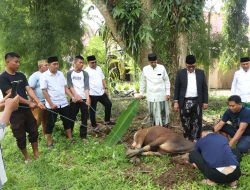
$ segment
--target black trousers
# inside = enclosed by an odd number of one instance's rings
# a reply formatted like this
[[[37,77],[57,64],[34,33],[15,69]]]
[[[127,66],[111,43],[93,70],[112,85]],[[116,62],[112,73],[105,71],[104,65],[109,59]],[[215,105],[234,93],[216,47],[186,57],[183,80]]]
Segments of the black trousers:
[[[182,124],[182,126],[184,130],[184,137],[189,139],[191,140],[195,140],[199,138],[200,138],[202,125],[202,109],[198,102],[197,98],[193,98],[195,99],[186,99],[185,98],[183,107],[180,110],[180,116]]]
[[[110,121],[111,113],[112,104],[106,93],[105,93],[101,96],[90,96],[91,102],[91,107],[89,109],[91,123],[92,127],[96,127],[97,126],[96,121],[96,111],[97,103],[100,102],[105,108],[105,116],[104,120],[107,122]]]
[[[26,148],[26,133],[28,133],[28,138],[30,143],[32,143],[37,142],[38,138],[38,130],[37,123],[31,111],[31,109],[19,109],[11,114],[10,120],[12,132],[13,132],[13,135],[16,139],[16,141],[18,148],[22,150]]]
[[[204,160],[202,156],[198,151],[194,150],[189,155],[189,162],[191,163],[195,163],[196,165],[204,176],[208,179],[214,181],[214,182],[223,184],[230,183],[236,180],[238,180],[241,175],[240,167],[238,165],[236,168],[233,172],[227,175],[224,174],[218,171],[217,169],[209,167],[205,160]],[[240,161],[240,154],[235,150],[233,150],[233,153],[237,156],[237,160]]]
[[[88,106],[86,104],[86,100],[83,100],[83,102],[77,102],[75,103],[71,101],[70,104],[70,111],[71,119],[75,121],[77,115],[80,109],[81,112],[81,118],[80,133],[80,137],[82,138],[86,138],[87,136],[87,126],[88,110]],[[71,122],[71,127],[73,133],[74,124],[75,123]]]
[[[48,116],[46,126],[46,134],[52,134],[54,126],[55,126],[55,122],[57,121],[57,115],[59,114],[64,116],[66,116],[64,117],[62,117],[61,115],[60,119],[62,120],[64,128],[64,130],[70,129],[72,124],[71,125],[71,121],[69,121],[69,120],[65,118],[66,117],[68,118],[70,118],[70,108],[71,107],[67,106],[66,107],[54,109],[50,111],[47,110],[48,114],[47,112]]]

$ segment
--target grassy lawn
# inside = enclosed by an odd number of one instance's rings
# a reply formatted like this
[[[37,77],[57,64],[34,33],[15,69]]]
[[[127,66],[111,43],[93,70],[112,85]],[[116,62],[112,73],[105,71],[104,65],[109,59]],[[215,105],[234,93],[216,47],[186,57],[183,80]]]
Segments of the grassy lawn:
[[[158,157],[142,157],[136,164],[125,158],[126,144],[120,144],[113,147],[107,147],[103,142],[103,137],[97,137],[94,135],[89,135],[89,144],[84,144],[80,141],[79,134],[79,126],[76,125],[74,133],[77,143],[72,145],[64,138],[61,122],[58,122],[54,132],[55,145],[52,150],[47,150],[45,138],[40,135],[39,140],[40,155],[39,159],[28,164],[25,164],[12,136],[10,129],[8,129],[6,136],[2,144],[5,164],[7,172],[8,182],[5,184],[4,189],[16,189],[20,190],[33,189],[37,190],[58,189],[98,189],[165,189],[183,189],[187,190],[192,189],[196,190],[199,189],[230,189],[226,186],[207,187],[198,183],[204,178],[197,171],[186,166],[173,162],[172,157],[168,156]],[[216,119],[221,115],[226,107],[225,98],[211,98],[210,103],[210,109],[204,113],[205,118],[213,115]],[[249,170],[250,172],[250,159],[249,155],[245,155],[241,164],[244,175],[240,179],[238,189],[249,189],[250,183]],[[116,117],[125,108],[128,102],[113,102],[113,112]],[[142,119],[146,112],[145,103],[142,103],[139,113]],[[131,128],[138,128],[140,122],[137,116],[137,119]],[[104,112],[100,111],[97,115],[102,116]],[[131,133],[131,138],[124,140],[131,142],[132,132]],[[29,152],[32,152],[29,144]]]

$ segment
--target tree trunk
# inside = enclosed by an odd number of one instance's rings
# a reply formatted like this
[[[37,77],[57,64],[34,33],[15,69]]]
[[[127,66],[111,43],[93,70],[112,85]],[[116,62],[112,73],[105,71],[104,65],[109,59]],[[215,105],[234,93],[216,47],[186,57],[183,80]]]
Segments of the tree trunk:
[[[188,36],[187,32],[180,32],[178,35],[177,44],[178,52],[178,56],[179,68],[185,68],[185,59],[187,55],[188,43]]]
[[[109,11],[106,3],[105,0],[92,0],[92,4],[93,2],[103,16],[105,20],[106,25],[107,25],[111,32],[114,39],[119,45],[123,50],[125,46],[125,45],[122,38],[119,34],[118,30],[117,29],[117,24],[115,20],[112,16]]]
[[[117,24],[115,20],[110,13],[110,11],[105,1],[106,0],[92,0],[92,1],[98,9],[103,16],[106,24],[110,30],[114,39],[122,49],[125,49],[125,45],[124,42],[117,29]],[[141,46],[139,49],[140,53],[138,58],[136,58],[138,63],[141,69],[142,68],[148,64],[147,55],[152,52],[152,42],[150,41],[145,41]],[[148,14],[151,12],[152,6],[152,0],[141,0],[142,7],[143,13],[141,16],[141,20],[143,23],[143,25],[151,25],[151,19]],[[132,55],[130,50],[127,50],[127,52],[131,57]]]
[[[141,69],[148,64],[148,54],[151,53],[152,53],[152,41],[146,41],[141,45],[140,50],[140,67]],[[151,13],[152,9],[152,1],[150,0],[141,0],[142,8],[143,12],[141,17],[142,25],[146,25],[150,26],[151,24],[151,18],[149,17],[149,13]]]

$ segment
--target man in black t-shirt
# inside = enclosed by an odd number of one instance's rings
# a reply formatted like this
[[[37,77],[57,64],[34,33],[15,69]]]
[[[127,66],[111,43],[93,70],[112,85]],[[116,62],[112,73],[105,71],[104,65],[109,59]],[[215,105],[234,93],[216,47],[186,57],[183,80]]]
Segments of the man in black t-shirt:
[[[243,153],[247,152],[250,147],[250,108],[249,108],[242,106],[241,98],[237,95],[234,95],[229,97],[228,101],[228,105],[229,109],[225,112],[221,120],[218,124],[214,126],[214,131],[216,132],[221,131],[227,134],[231,137],[229,144],[232,148],[236,143],[236,146],[241,153]],[[228,124],[227,121],[229,121],[233,124]]]
[[[10,52],[5,55],[6,69],[0,76],[0,88],[4,96],[10,93],[14,80],[17,84],[16,92],[20,98],[18,110],[13,112],[10,119],[11,127],[14,137],[16,138],[17,144],[23,155],[26,163],[30,161],[30,158],[27,151],[26,146],[26,132],[28,133],[28,137],[30,142],[32,146],[34,157],[36,160],[38,157],[38,143],[37,141],[38,137],[38,133],[36,121],[32,113],[30,108],[34,108],[37,106],[42,109],[45,109],[44,105],[40,102],[31,88],[28,84],[26,76],[22,73],[17,71],[19,67],[20,63],[20,56],[14,52]],[[30,97],[34,100],[34,102],[30,101],[27,96],[26,91]]]

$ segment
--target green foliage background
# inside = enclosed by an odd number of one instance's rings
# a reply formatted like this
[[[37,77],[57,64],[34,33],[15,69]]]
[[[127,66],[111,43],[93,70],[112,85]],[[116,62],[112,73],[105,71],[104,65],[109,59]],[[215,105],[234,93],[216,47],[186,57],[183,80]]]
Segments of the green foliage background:
[[[111,4],[107,1],[110,10],[117,23],[117,27],[125,43],[126,47],[126,51],[130,52],[134,57],[136,61],[140,52],[140,47],[143,43],[145,44],[152,42],[153,46],[153,50],[159,55],[160,59],[164,64],[171,65],[173,61],[173,57],[176,56],[177,51],[175,42],[176,43],[178,32],[192,32],[195,25],[201,22],[204,22],[203,18],[203,14],[204,0],[191,0],[193,1],[180,0],[164,1],[160,0],[152,1],[152,12],[146,12],[142,8],[142,4],[140,0],[135,0],[131,2],[125,0],[120,1],[115,1]],[[151,24],[147,25],[143,24],[142,20],[145,16],[151,20]]]
[[[14,51],[19,53],[22,58],[21,63],[21,70],[29,74],[37,69],[37,60],[46,58],[51,55],[57,55],[61,58],[68,56],[72,56],[81,52],[82,48],[82,44],[80,39],[83,33],[81,24],[82,16],[82,10],[83,4],[81,0],[66,0],[62,1],[58,0],[51,1],[47,0],[39,0],[35,1],[31,0],[23,0],[19,1],[11,0],[0,0],[0,46],[1,52],[5,52]]]
[[[226,0],[228,1],[224,1],[225,5],[225,14],[222,33],[223,35],[221,59],[220,58],[220,63],[222,67],[229,69],[236,65],[238,65],[240,57],[245,56],[249,56],[248,53],[249,53],[250,45],[247,35],[249,23],[249,20],[245,12],[247,0],[240,0],[242,1],[234,0]]]

